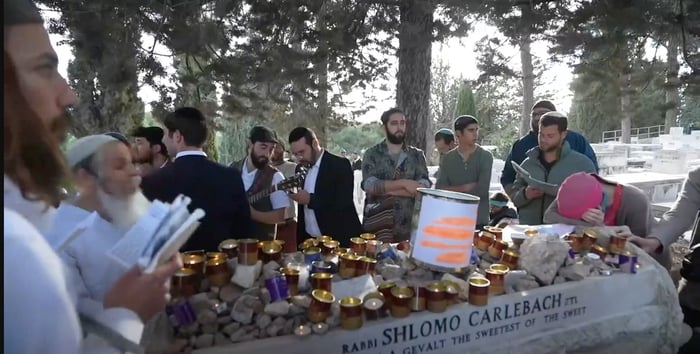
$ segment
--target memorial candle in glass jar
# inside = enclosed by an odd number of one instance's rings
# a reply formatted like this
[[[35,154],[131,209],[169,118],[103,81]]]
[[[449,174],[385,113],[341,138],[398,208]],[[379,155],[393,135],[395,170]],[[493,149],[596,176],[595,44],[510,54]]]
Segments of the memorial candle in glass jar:
[[[340,300],[340,314],[341,328],[349,330],[353,330],[361,328],[363,324],[362,307],[362,300],[358,298],[354,297],[347,297]]]
[[[469,280],[469,304],[476,306],[486,306],[488,302],[489,287],[490,283],[488,279],[481,277],[471,277]]]
[[[393,317],[400,318],[409,316],[411,312],[410,302],[414,295],[413,289],[404,286],[400,287],[394,286],[391,291],[392,298],[390,310]]]

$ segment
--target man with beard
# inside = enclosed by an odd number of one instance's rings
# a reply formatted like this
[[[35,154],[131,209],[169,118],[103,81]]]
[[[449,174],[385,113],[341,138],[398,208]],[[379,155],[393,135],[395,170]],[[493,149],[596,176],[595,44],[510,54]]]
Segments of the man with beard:
[[[526,225],[538,225],[543,224],[544,213],[556,197],[559,185],[568,177],[577,172],[595,173],[596,169],[592,161],[583,154],[573,151],[566,140],[568,119],[561,113],[555,111],[544,114],[539,121],[539,146],[528,151],[527,157],[521,165],[533,178],[554,185],[550,188],[542,189],[529,185],[525,179],[519,175],[513,186],[511,198],[518,211],[520,223]]]
[[[385,241],[395,242],[409,239],[414,200],[417,188],[422,187],[428,188],[433,184],[429,179],[425,156],[422,150],[405,144],[406,126],[406,118],[403,112],[397,108],[392,108],[382,114],[381,119],[386,139],[366,151],[363,157],[362,175],[363,175],[362,187],[366,194],[364,224],[364,229],[368,232],[374,232]],[[384,200],[389,200],[393,207],[393,225],[387,233],[384,228],[376,227],[367,223],[368,213],[373,205]]]
[[[253,196],[259,193],[268,194],[267,190],[274,187],[285,179],[282,173],[270,165],[270,158],[277,142],[274,132],[264,126],[256,126],[251,129],[248,140],[249,155],[244,159],[233,164],[233,166],[240,170],[246,192],[249,197]],[[289,206],[289,199],[283,190],[277,190],[252,203],[250,207],[251,218],[254,219],[252,236],[261,240],[274,240],[277,232],[277,224],[285,221],[285,208]]]
[[[475,195],[480,198],[476,223],[476,228],[480,229],[489,222],[489,191],[493,161],[493,155],[476,143],[478,139],[478,121],[473,116],[464,115],[455,119],[454,124],[455,135],[459,143],[457,147],[446,154],[440,165],[440,173],[436,183],[436,188]]]
[[[511,163],[513,161],[519,164],[527,157],[526,153],[531,149],[538,145],[538,135],[539,121],[544,113],[556,111],[554,104],[547,100],[541,100],[533,105],[531,115],[531,131],[526,135],[517,140],[513,145],[506,159],[504,167],[501,176],[501,184],[508,195],[512,194],[512,186],[516,178],[516,173]],[[586,138],[579,133],[574,131],[567,131],[566,140],[573,151],[583,154],[589,158],[594,165],[596,172],[598,169],[598,165],[595,153]]]
[[[296,211],[297,205],[295,201],[289,198],[289,206],[285,209],[284,222],[277,225],[277,239],[285,240],[285,252],[295,252],[298,243],[297,240],[297,216]],[[275,146],[271,159],[270,158],[272,166],[281,172],[286,179],[295,175],[296,165],[295,163],[285,160],[284,155],[285,151],[284,146],[281,141],[279,141]]]
[[[196,108],[182,107],[167,115],[164,121],[165,128],[163,142],[174,161],[153,173],[144,177],[141,185],[144,195],[150,200],[157,199],[166,202],[172,202],[180,193],[192,199],[189,208],[191,212],[198,208],[204,210],[206,215],[200,220],[201,224],[181,250],[183,251],[196,250],[216,251],[221,241],[230,238],[245,238],[251,236],[250,208],[246,197],[240,172],[235,169],[221,165],[208,159],[202,148],[207,138],[208,131],[204,115]]]
[[[350,162],[347,158],[335,155],[322,148],[315,134],[310,128],[298,127],[290,131],[289,138],[292,153],[300,164],[309,168],[304,184],[304,188],[289,196],[299,204],[298,215],[300,216],[297,229],[297,234],[306,238],[327,235],[332,237],[348,248],[350,244],[350,238],[359,236],[361,232],[361,225],[355,209],[353,200],[354,186],[354,175]]]
[[[68,267],[69,275],[77,279],[79,308],[91,314],[102,309],[102,298],[124,270],[112,262],[105,261],[104,254],[115,245],[126,232],[146,211],[150,204],[139,190],[140,177],[133,163],[130,149],[118,140],[106,135],[93,135],[78,139],[69,146],[66,154],[69,165],[74,166],[74,174],[81,183],[82,188],[76,204],[87,210],[94,210],[100,216],[61,252],[61,256]]]
[[[142,176],[148,175],[165,166],[170,162],[168,156],[167,148],[162,142],[164,133],[162,128],[154,126],[149,127],[137,127],[132,134],[134,138],[134,144],[133,148],[135,157],[135,161],[138,165]]]
[[[125,273],[103,298],[104,310],[94,316],[93,320],[114,332],[108,344],[89,332],[96,325],[82,328],[69,281],[64,274],[62,262],[39,232],[51,226],[52,206],[58,203],[60,185],[64,177],[59,145],[65,134],[66,119],[64,110],[78,100],[57,70],[58,61],[38,11],[31,1],[23,0],[5,0],[4,5],[4,112],[3,116],[4,136],[4,280],[4,351],[8,353],[113,353],[133,351],[128,342],[137,343],[142,335],[143,322],[164,309],[168,292],[166,283],[181,265],[176,259],[150,274],[143,274],[136,266]],[[28,278],[37,286],[27,285]]]

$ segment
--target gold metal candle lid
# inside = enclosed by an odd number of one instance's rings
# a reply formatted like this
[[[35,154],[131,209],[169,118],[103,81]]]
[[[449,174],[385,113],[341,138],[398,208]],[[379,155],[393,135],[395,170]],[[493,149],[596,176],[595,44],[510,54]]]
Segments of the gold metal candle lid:
[[[481,287],[487,287],[490,285],[490,281],[488,279],[481,277],[473,277],[469,278],[469,284],[474,286]]]
[[[225,239],[227,240],[223,240],[219,245],[219,248],[224,249],[232,249],[237,248],[238,244],[238,241],[234,239]]]
[[[393,287],[391,291],[392,296],[399,299],[406,298],[410,298],[414,296],[414,292],[411,288],[403,286],[401,287]]]
[[[324,303],[331,303],[335,302],[335,297],[331,292],[324,290],[318,289],[316,289],[312,291],[312,296],[317,300]]]
[[[306,254],[311,254],[320,253],[321,251],[322,250],[318,247],[312,246],[314,247],[308,247],[303,250],[303,253]]]
[[[362,300],[356,297],[346,297],[340,300],[340,306],[345,307],[352,307],[361,306],[362,304]]]
[[[504,276],[506,273],[506,271],[489,268],[485,270],[485,273],[490,274],[498,275],[500,276]]]
[[[382,282],[378,287],[378,289],[385,289],[395,287],[396,284],[393,282]]]
[[[334,276],[331,273],[321,272],[317,273],[314,273],[310,276],[314,279],[330,279]]]
[[[183,254],[181,258],[182,258],[182,262],[185,264],[195,264],[204,262],[204,258],[202,255],[194,254]]]
[[[333,240],[330,240],[323,242],[323,245],[328,248],[334,248],[339,247],[339,241]]]
[[[291,268],[280,268],[280,272],[285,275],[298,275],[300,274],[300,270]]]
[[[591,251],[596,251],[604,253],[608,253],[608,251],[606,248],[601,245],[597,244],[593,244],[591,247]]]
[[[359,258],[359,261],[366,263],[372,263],[376,264],[377,262],[377,260],[373,258],[364,256]]]
[[[511,257],[519,257],[519,253],[517,251],[513,250],[506,250],[502,253],[505,255],[507,255]]]
[[[333,240],[334,239],[330,236],[329,236],[323,235],[325,236],[321,236],[317,239],[319,243],[323,243],[328,242]]]
[[[501,271],[505,273],[506,273],[510,270],[509,267],[503,264],[492,264],[489,269],[494,270]]]
[[[354,261],[355,261],[360,259],[360,257],[350,253],[345,253],[341,255],[340,254],[340,258],[345,260]]]
[[[350,239],[351,243],[356,244],[364,244],[368,241],[360,237],[354,237]]]
[[[598,234],[596,230],[592,229],[586,229],[584,230],[583,231],[583,235],[593,238],[597,238],[598,236]]]
[[[177,277],[185,277],[194,275],[198,274],[194,270],[190,268],[186,268],[182,267],[172,276]]]
[[[376,235],[372,233],[362,233],[361,235],[360,233],[360,238],[361,238],[367,241],[376,239]]]
[[[261,248],[263,253],[267,254],[271,254],[281,252],[282,249],[282,245],[274,241],[265,241],[261,242]]]
[[[427,291],[432,292],[438,293],[439,292],[444,292],[446,291],[445,287],[442,283],[438,282],[436,282],[428,285],[426,288]]]

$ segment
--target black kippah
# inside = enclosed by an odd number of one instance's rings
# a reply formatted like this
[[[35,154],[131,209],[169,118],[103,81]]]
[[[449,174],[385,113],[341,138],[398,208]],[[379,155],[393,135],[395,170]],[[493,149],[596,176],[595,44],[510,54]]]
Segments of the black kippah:
[[[42,24],[43,20],[37,8],[32,0],[4,0],[4,25],[5,27],[14,25],[29,24],[35,23]]]

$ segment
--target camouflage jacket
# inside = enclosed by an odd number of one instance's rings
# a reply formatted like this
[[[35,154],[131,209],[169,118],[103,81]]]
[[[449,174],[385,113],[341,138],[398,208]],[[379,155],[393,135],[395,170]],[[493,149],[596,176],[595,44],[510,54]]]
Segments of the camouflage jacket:
[[[429,179],[425,155],[423,151],[417,148],[405,145],[398,157],[397,162],[393,159],[388,150],[385,139],[383,141],[367,150],[362,159],[362,188],[366,191],[373,188],[378,184],[388,180],[408,179],[418,181],[424,188],[430,188],[432,184]],[[397,202],[394,208],[394,216],[395,220],[394,233],[395,241],[410,240],[411,224],[415,198],[403,197],[397,197]],[[366,197],[365,206],[384,196]],[[398,170],[398,175],[394,178],[395,170]]]

